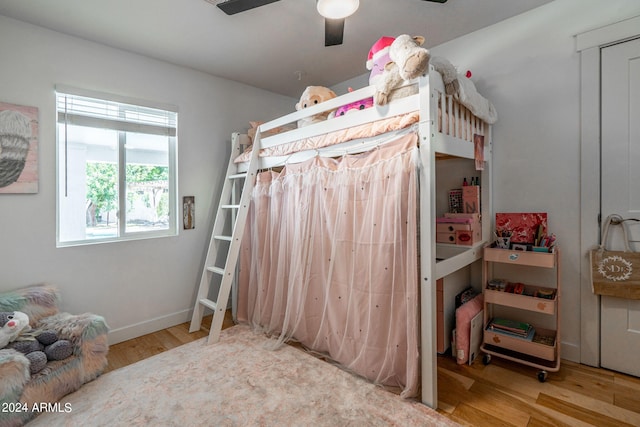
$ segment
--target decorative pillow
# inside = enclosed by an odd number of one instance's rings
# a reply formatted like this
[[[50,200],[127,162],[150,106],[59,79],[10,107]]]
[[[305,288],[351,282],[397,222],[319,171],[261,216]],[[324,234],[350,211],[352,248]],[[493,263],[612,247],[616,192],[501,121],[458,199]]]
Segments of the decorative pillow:
[[[483,308],[483,295],[479,294],[471,300],[465,303],[456,310],[456,358],[458,364],[464,364],[469,361],[470,345],[471,321]]]

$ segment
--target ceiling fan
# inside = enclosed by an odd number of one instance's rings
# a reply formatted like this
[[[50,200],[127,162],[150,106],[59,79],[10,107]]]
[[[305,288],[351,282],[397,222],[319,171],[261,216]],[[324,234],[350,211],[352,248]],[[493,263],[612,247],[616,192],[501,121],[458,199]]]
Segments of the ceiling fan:
[[[318,11],[325,19],[325,46],[339,45],[343,43],[344,25],[345,19],[356,11],[359,5],[359,0],[353,0],[349,1],[341,0],[317,0],[317,7]],[[215,5],[228,15],[232,15],[237,13],[242,12],[275,2],[280,0],[226,0]],[[444,3],[448,0],[422,0],[426,1],[440,3]],[[211,2],[211,0],[205,0]]]

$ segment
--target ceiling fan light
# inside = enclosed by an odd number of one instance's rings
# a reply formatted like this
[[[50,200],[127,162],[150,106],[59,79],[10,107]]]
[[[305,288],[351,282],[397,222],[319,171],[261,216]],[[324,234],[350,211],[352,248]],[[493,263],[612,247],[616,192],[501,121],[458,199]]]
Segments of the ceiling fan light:
[[[317,9],[320,15],[329,19],[343,19],[354,13],[359,8],[359,0],[317,0]]]

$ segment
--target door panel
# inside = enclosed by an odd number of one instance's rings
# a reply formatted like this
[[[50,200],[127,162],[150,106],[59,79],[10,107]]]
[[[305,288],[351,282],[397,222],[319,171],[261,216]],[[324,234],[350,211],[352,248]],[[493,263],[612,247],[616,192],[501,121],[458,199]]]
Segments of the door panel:
[[[602,49],[602,122],[601,211],[603,220],[609,215],[615,213],[625,218],[640,218],[640,39],[630,41]],[[640,301],[602,296],[601,301],[601,365],[606,368],[640,376],[640,365],[637,358],[640,353]],[[640,251],[640,223],[625,222],[631,243],[631,250]],[[621,230],[619,226],[610,228],[610,235],[606,244],[611,249],[624,249]]]

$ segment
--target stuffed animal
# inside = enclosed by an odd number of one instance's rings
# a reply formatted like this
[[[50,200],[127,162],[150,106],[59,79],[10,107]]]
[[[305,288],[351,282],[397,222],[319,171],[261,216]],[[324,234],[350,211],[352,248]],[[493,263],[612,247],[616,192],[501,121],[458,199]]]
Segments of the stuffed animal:
[[[340,107],[335,111],[335,117],[342,116],[350,112],[362,110],[373,106],[373,97],[369,97]]]
[[[0,349],[5,348],[10,348],[24,354],[30,363],[30,371],[31,375],[40,372],[46,365],[48,361],[67,359],[73,352],[73,347],[70,341],[59,339],[56,332],[50,330],[40,331],[36,331],[30,328],[28,315],[22,312],[15,311],[13,312],[0,312]]]
[[[329,115],[329,118],[339,117],[351,112],[363,110],[367,108],[373,107],[374,103],[373,101],[373,97],[370,97],[360,100],[341,106],[334,112]],[[350,86],[348,89],[349,92],[353,92],[353,90]]]
[[[369,52],[366,64],[366,68],[371,71],[369,78],[369,84],[371,85],[376,84],[382,75],[386,65],[391,61],[389,54],[390,46],[396,38],[385,36],[383,36],[374,43]]]
[[[381,78],[386,66],[391,60],[389,56],[390,46],[396,38],[383,36],[374,43],[369,52],[366,63],[366,68],[371,71],[369,78],[369,85],[375,85]],[[369,97],[340,107],[329,117],[339,117],[351,112],[372,107],[374,103],[373,97]],[[350,93],[353,89],[349,88]]]
[[[430,62],[436,72],[441,74],[447,95],[451,95],[462,104],[470,110],[472,114],[487,122],[489,124],[494,124],[497,120],[497,112],[493,104],[481,95],[477,90],[471,78],[473,73],[469,70],[464,73],[458,72],[456,68],[446,58],[436,57],[431,58]]]
[[[376,92],[374,96],[376,104],[383,105],[387,103],[391,100],[412,94],[417,93],[417,88],[413,87],[401,87],[404,82],[415,78],[425,73],[428,69],[430,54],[428,50],[421,47],[424,42],[424,38],[420,36],[412,37],[405,34],[397,37],[392,43],[389,48],[389,57],[392,62],[387,63],[383,72],[376,84]]]
[[[29,319],[26,313],[17,311],[15,312],[0,312],[0,348],[4,348],[11,342],[15,340],[24,330],[29,329]]]
[[[331,90],[325,87],[319,86],[308,86],[302,94],[299,102],[294,106],[298,111],[318,104],[336,97],[337,95]],[[303,127],[308,125],[326,120],[330,113],[336,110],[329,110],[304,119],[298,120],[298,128]]]

